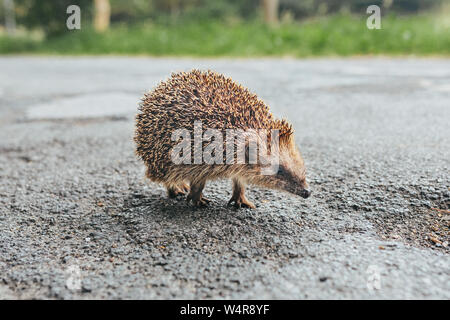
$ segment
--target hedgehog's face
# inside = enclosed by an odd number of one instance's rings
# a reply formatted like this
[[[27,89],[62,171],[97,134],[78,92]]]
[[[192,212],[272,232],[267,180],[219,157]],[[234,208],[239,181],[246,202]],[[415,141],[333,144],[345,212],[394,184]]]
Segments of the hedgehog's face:
[[[266,159],[265,159],[264,163],[272,163],[268,166],[263,166],[254,171],[248,167],[246,170],[246,179],[251,183],[269,188],[282,190],[306,198],[310,196],[311,192],[306,181],[306,172],[303,159],[298,148],[297,147],[292,136],[280,140],[279,148],[275,163]]]
[[[280,154],[280,162],[278,170],[276,177],[281,188],[286,191],[303,197],[303,198],[307,198],[310,196],[311,192],[308,185],[306,181],[306,172],[303,159],[298,149],[294,144],[290,147],[285,149],[281,147]]]
[[[303,198],[307,198],[310,196],[311,192],[306,181],[306,172],[304,162],[298,149],[294,144],[287,147],[280,146],[279,160],[278,171],[273,175],[269,175],[262,177],[261,184],[267,187],[275,189],[280,189],[296,195],[302,196]]]

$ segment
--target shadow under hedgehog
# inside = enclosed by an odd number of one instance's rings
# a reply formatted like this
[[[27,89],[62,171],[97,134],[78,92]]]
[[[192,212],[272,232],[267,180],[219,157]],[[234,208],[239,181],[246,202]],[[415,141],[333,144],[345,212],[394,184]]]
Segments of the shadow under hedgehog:
[[[250,184],[286,191],[307,198],[312,194],[308,189],[304,162],[299,150],[295,144],[292,127],[287,121],[274,118],[266,104],[254,94],[231,79],[212,71],[193,70],[189,72],[174,73],[168,80],[162,82],[152,91],[144,95],[139,106],[139,112],[136,117],[136,129],[134,139],[136,143],[136,153],[144,162],[147,168],[146,175],[151,181],[164,184],[170,197],[176,197],[187,193],[187,200],[199,207],[204,206],[209,202],[202,194],[206,181],[223,178],[230,178],[233,182],[233,192],[229,204],[239,207],[256,208],[245,196],[245,185]],[[226,144],[216,137],[208,139],[201,137],[200,145],[196,149],[195,132],[199,123],[201,127],[226,132],[233,128],[237,132],[254,133],[245,135],[243,142],[245,161],[239,161],[237,152],[232,151],[230,163],[229,153],[214,154],[215,163],[198,163],[197,158],[204,159],[204,153],[213,143]],[[174,139],[174,132],[181,129],[188,133],[188,138],[194,135],[194,152],[191,152],[191,144],[189,140],[188,149],[183,151],[183,159],[181,163],[173,161],[173,151],[179,139]],[[266,151],[270,148],[270,159],[277,159],[277,169],[272,175],[263,172],[267,166]],[[265,151],[258,153],[258,161],[250,161],[252,148],[255,144]],[[268,131],[277,132],[276,140]]]

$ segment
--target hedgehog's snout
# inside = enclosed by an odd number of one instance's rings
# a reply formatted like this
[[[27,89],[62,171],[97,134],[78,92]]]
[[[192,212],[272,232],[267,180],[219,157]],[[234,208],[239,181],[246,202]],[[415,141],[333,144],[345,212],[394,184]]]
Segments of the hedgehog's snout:
[[[306,199],[307,198],[312,194],[310,193],[312,193],[310,189],[302,189],[298,194],[302,197]]]

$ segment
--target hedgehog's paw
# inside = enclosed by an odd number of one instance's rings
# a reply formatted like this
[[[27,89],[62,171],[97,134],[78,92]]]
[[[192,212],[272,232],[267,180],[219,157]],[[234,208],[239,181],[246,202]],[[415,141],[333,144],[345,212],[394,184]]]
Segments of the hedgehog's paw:
[[[237,197],[233,196],[229,201],[227,206],[234,205],[234,207],[238,209],[242,207],[247,208],[254,209],[257,207],[243,195]]]
[[[209,200],[205,198],[202,198],[198,200],[193,200],[193,202],[194,206],[199,207],[206,207],[210,201]]]
[[[189,185],[185,183],[181,183],[181,184],[173,186],[168,186],[166,187],[169,198],[177,198],[177,197],[186,195],[189,191]]]
[[[167,188],[168,197],[171,198],[176,198],[180,196],[183,196],[187,193],[184,190],[178,187],[171,187]]]
[[[210,200],[206,198],[201,194],[199,196],[195,194],[193,196],[190,192],[187,197],[187,202],[189,203],[191,200],[195,207],[206,207],[210,202]]]

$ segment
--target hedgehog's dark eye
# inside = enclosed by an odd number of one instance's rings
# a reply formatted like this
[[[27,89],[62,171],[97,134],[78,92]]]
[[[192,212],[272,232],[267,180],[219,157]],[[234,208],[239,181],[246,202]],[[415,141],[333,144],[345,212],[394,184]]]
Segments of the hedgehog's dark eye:
[[[283,166],[280,165],[278,169],[277,175],[283,175],[285,174],[285,170]]]

